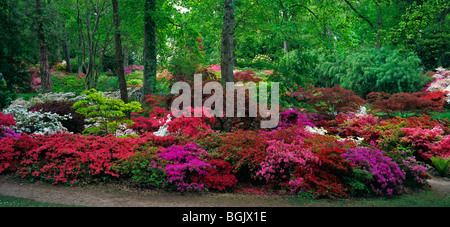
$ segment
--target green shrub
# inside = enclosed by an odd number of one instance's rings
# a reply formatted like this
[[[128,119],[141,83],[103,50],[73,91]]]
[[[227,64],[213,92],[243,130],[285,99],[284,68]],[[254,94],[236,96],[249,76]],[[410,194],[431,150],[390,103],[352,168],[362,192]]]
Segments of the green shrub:
[[[331,87],[335,85],[339,85],[343,88],[353,90],[358,96],[365,97],[372,92],[385,92],[391,94],[405,92],[419,92],[430,79],[422,76],[421,63],[420,59],[415,55],[411,53],[402,54],[398,50],[382,49],[378,51],[374,48],[361,50],[357,52],[349,53],[342,57],[334,56],[325,59],[315,68],[315,75],[318,79],[314,82],[317,87]]]
[[[439,174],[443,177],[448,177],[450,173],[450,157],[433,157],[429,159],[431,160],[434,167]]]
[[[314,74],[313,73],[318,58],[314,53],[307,51],[298,50],[294,50],[286,54],[280,60],[277,65],[274,73],[267,78],[268,82],[280,82],[280,102],[284,105],[290,105],[290,104],[298,106],[297,102],[289,96],[283,95],[298,91],[298,89],[313,81]]]
[[[4,81],[3,76],[0,75],[0,109],[2,109],[8,107],[11,103],[17,96],[15,92],[10,89],[8,89],[5,80]]]
[[[135,187],[149,188],[158,187],[162,186],[166,179],[166,175],[163,168],[161,166],[163,165],[158,156],[159,149],[155,147],[151,147],[150,144],[148,147],[142,146],[133,154],[127,158],[121,160],[112,167],[112,169],[121,175],[125,179],[130,179],[130,184]]]
[[[54,76],[52,78],[53,84],[53,88],[55,93],[64,93],[73,92],[77,94],[81,94],[85,89],[85,82],[84,77],[80,76],[76,74],[68,74],[70,75]]]
[[[99,92],[95,89],[91,89],[82,93],[87,96],[85,100],[78,101],[73,106],[78,114],[83,114],[88,121],[92,125],[84,130],[84,133],[90,135],[96,135],[103,136],[115,133],[119,125],[124,124],[131,124],[134,122],[127,117],[127,114],[134,112],[140,112],[142,109],[140,103],[136,102],[125,103],[120,99],[111,99],[103,96],[103,93]]]

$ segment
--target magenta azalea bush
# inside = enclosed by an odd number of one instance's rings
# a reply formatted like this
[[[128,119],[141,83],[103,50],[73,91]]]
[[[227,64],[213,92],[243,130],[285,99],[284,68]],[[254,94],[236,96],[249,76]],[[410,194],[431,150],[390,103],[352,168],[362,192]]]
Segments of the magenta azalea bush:
[[[398,164],[385,154],[385,152],[374,148],[362,147],[347,149],[349,150],[343,156],[352,163],[356,165],[361,169],[368,172],[372,175],[372,179],[366,182],[372,191],[374,193],[378,195],[391,195],[404,193],[406,189],[403,185],[403,181],[405,180],[405,171],[400,168]]]
[[[175,186],[177,191],[200,191],[204,189],[204,185],[193,182],[191,182],[190,177],[192,173],[203,175],[207,175],[209,173],[205,170],[212,165],[207,162],[208,153],[203,149],[194,143],[190,143],[183,146],[179,146],[175,145],[169,147],[159,154],[163,161],[168,162],[168,163],[164,170],[167,176],[167,184]]]

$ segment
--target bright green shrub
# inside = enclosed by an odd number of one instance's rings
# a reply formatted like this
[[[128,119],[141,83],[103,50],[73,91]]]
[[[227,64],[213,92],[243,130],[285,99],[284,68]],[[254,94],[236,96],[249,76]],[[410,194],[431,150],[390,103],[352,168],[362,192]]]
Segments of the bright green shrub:
[[[142,109],[140,103],[136,102],[125,103],[120,99],[112,99],[104,97],[102,93],[98,92],[94,89],[83,92],[83,94],[87,96],[85,100],[78,101],[72,107],[78,110],[76,112],[84,115],[92,125],[84,130],[84,134],[95,135],[103,135],[114,134],[120,124],[131,124],[134,122],[127,118],[127,114],[134,112],[140,112]]]
[[[84,74],[79,75],[75,74],[71,74],[67,75],[55,76],[52,77],[53,85],[53,91],[57,93],[62,93],[73,92],[77,94],[81,94],[85,89],[85,80],[83,76]]]
[[[434,167],[441,177],[448,177],[450,173],[450,157],[440,157],[437,156],[430,158]]]
[[[314,76],[316,76],[315,85],[319,87],[331,87],[335,85],[339,85],[343,88],[353,90],[358,96],[365,97],[372,92],[384,92],[392,94],[403,92],[419,92],[428,81],[430,79],[422,76],[421,63],[420,59],[416,55],[409,53],[403,54],[396,50],[382,49],[378,51],[374,48],[362,50],[357,52],[349,53],[342,57],[335,56],[325,59],[316,67]]]

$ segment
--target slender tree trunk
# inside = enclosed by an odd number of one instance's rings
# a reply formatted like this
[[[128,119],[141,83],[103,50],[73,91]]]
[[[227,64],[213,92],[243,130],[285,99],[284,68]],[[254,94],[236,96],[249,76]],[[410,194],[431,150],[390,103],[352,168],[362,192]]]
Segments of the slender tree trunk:
[[[120,90],[121,98],[125,103],[128,103],[128,96],[127,87],[124,70],[124,58],[122,48],[121,34],[120,27],[120,21],[118,0],[112,0],[113,10],[113,15],[115,30],[115,45],[116,67],[117,75],[118,77]]]
[[[145,0],[144,21],[144,51],[143,55],[144,65],[143,90],[144,95],[154,94],[156,89],[156,67],[157,63],[156,46],[156,24],[155,20],[156,6],[156,0]]]
[[[49,64],[48,59],[47,49],[44,32],[42,20],[42,8],[41,1],[39,0],[35,0],[35,5],[37,18],[37,32],[39,47],[40,68],[41,82],[42,90],[45,92],[52,92],[53,90],[53,85],[51,77]]]
[[[233,39],[234,34],[235,14],[234,10],[235,0],[224,0],[224,11],[223,28],[222,35],[221,58],[221,65],[222,83],[230,82],[234,82],[234,76],[233,72],[234,68],[233,59],[233,48],[234,44]]]
[[[64,21],[62,25],[63,29],[63,44],[64,58],[67,64],[67,68],[66,69],[68,72],[72,73],[72,68],[70,60],[69,47],[67,39],[67,36],[66,25]]]
[[[378,0],[377,9],[378,14],[377,17],[378,31],[377,29],[376,43],[377,41],[376,46],[377,50],[380,50],[381,48],[381,33],[380,35],[382,28],[382,18],[381,5],[381,0]]]

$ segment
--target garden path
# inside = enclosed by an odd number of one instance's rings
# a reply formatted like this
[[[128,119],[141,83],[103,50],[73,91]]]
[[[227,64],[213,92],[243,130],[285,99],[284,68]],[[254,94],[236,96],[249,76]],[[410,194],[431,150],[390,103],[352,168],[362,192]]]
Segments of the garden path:
[[[270,199],[252,198],[252,196],[242,194],[214,193],[208,193],[200,195],[191,194],[183,195],[152,190],[139,191],[117,186],[118,187],[78,187],[56,186],[43,183],[21,183],[16,181],[10,176],[1,175],[0,178],[0,195],[11,196],[31,199],[41,202],[78,205],[96,207],[277,207],[295,205],[286,202]],[[450,181],[442,178],[435,177],[429,181],[432,190],[438,193],[450,194]]]

